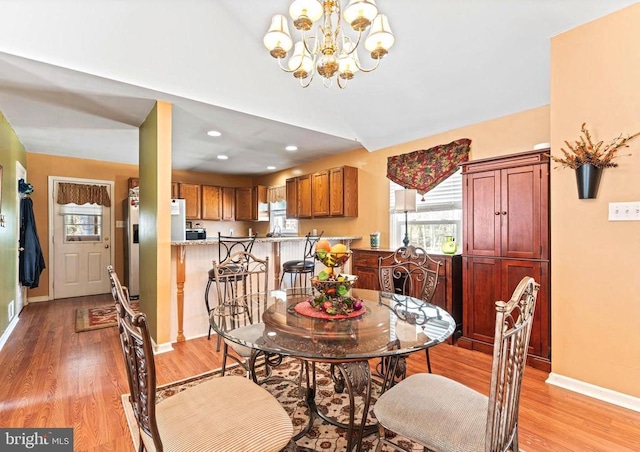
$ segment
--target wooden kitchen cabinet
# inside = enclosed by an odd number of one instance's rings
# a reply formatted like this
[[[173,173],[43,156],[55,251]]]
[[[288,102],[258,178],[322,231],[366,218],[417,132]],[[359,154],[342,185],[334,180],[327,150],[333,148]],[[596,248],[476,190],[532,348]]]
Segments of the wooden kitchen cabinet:
[[[312,183],[312,187],[311,191],[312,195],[312,211],[311,213],[313,217],[325,217],[329,216],[329,209],[330,205],[329,200],[330,196],[329,181],[329,170],[324,170],[314,173],[311,177]]]
[[[235,188],[231,187],[222,187],[222,214],[221,219],[225,221],[235,221]]]
[[[330,202],[330,216],[358,217],[358,169],[354,167],[343,166],[341,167],[333,168],[329,170]]]
[[[236,221],[249,221],[253,220],[253,211],[252,207],[253,191],[252,187],[239,187],[235,189],[235,217]]]
[[[545,370],[550,370],[550,282],[549,209],[549,159],[547,150],[536,151],[463,163],[463,213],[464,245],[463,249],[464,323],[463,336],[458,343],[467,348],[491,352],[495,330],[495,300],[507,301],[522,277],[531,275],[540,285],[530,346],[529,363]]]
[[[252,188],[252,219],[255,221],[269,221],[269,206],[267,198],[267,194],[268,188],[265,186],[259,185]]]
[[[463,287],[462,274],[462,255],[429,254],[431,258],[442,263],[436,291],[431,302],[449,312],[456,321],[456,329],[452,337],[447,341],[452,344],[462,334],[463,320],[462,291]],[[354,249],[351,261],[353,274],[358,276],[355,287],[368,289],[379,290],[378,265],[379,257],[387,256],[393,253],[394,249]],[[417,292],[413,296],[419,296],[420,284],[414,284],[413,289]]]
[[[287,218],[314,218],[358,216],[358,169],[354,167],[342,166],[286,180]]]
[[[221,220],[222,206],[221,187],[218,186],[202,185],[202,219],[207,220]]]
[[[312,174],[297,177],[297,218],[312,218]]]
[[[198,184],[191,184],[179,183],[179,198],[185,199],[186,220],[195,219],[201,219],[201,186]]]
[[[298,217],[297,210],[297,178],[291,178],[286,180],[286,218],[292,219]]]

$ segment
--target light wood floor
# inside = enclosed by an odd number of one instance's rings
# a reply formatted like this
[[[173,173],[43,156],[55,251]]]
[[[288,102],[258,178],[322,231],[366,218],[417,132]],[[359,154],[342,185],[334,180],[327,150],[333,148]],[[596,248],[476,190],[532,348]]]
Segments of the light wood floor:
[[[16,328],[0,354],[0,427],[74,427],[75,451],[107,451],[127,452],[133,449],[119,397],[128,391],[116,327],[80,333],[74,332],[75,308],[104,305],[111,302],[110,295],[96,296],[30,304],[23,310]],[[521,402],[520,423],[520,445],[526,452],[573,451],[604,451],[609,452],[640,451],[640,414],[545,384],[547,373],[527,367]],[[491,356],[443,344],[431,349],[432,371],[455,379],[483,393],[487,393],[491,363]],[[215,341],[207,341],[206,337],[174,345],[174,351],[156,356],[159,385],[219,367],[220,359],[215,352]],[[410,373],[425,370],[424,354],[416,353],[409,360]]]

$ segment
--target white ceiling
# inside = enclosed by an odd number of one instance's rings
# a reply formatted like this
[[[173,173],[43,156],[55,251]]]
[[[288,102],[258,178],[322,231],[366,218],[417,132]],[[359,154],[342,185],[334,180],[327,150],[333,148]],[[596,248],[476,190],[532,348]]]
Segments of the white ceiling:
[[[388,16],[397,42],[375,72],[356,75],[345,90],[323,87],[319,78],[304,90],[292,76],[281,71],[261,43],[273,14],[287,12],[290,0],[0,0],[3,15],[0,24],[0,108],[29,152],[69,156],[137,164],[138,128],[157,99],[174,103],[173,166],[177,169],[252,175],[268,173],[267,165],[275,165],[277,171],[325,156],[361,147],[372,151],[549,103],[550,37],[637,2],[619,0],[377,0],[379,10]],[[221,130],[223,137],[211,138],[204,133],[211,129]],[[282,150],[286,144],[297,144],[300,150],[292,153]],[[214,158],[223,153],[230,156],[226,162]],[[361,62],[369,61],[368,55],[360,54]]]

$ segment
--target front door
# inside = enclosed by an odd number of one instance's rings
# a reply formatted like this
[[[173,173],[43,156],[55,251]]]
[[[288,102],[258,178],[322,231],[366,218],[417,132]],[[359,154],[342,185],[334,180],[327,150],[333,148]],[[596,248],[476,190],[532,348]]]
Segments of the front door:
[[[101,181],[71,180],[62,178],[53,180],[52,218],[53,232],[53,264],[51,269],[53,282],[53,298],[57,299],[106,293],[110,292],[110,284],[106,268],[112,262],[112,239],[111,208],[93,204],[56,204],[59,182],[99,185],[105,185],[112,200],[113,183]]]

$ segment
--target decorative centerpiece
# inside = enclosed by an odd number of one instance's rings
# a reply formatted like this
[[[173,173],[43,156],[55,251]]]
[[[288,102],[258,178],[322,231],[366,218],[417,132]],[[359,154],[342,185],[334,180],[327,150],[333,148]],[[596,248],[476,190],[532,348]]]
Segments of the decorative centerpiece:
[[[343,266],[349,259],[352,253],[343,243],[331,246],[327,240],[320,240],[316,245],[315,258],[327,267],[311,279],[312,285],[319,295],[308,299],[305,306],[301,306],[297,311],[304,315],[309,315],[322,318],[336,318],[334,319],[353,317],[360,315],[365,311],[361,300],[350,296],[349,292],[357,279],[355,275],[340,273],[337,268]]]

